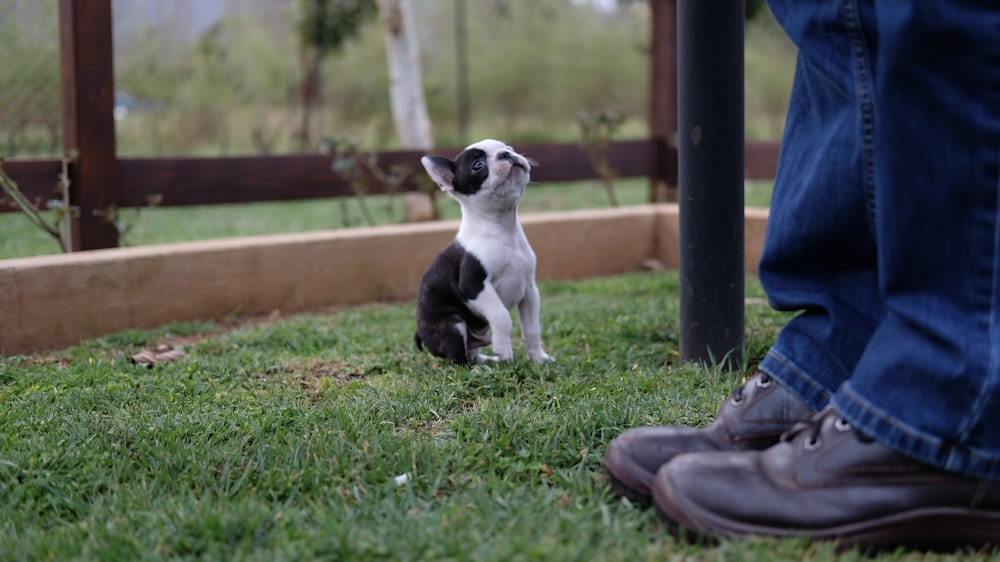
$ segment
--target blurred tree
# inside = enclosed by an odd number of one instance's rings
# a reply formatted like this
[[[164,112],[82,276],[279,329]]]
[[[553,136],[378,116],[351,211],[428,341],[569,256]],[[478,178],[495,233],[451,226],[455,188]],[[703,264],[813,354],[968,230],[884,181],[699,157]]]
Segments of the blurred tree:
[[[301,0],[302,6],[299,28],[302,50],[301,56],[303,72],[300,93],[303,108],[302,127],[300,134],[300,148],[305,151],[311,142],[309,126],[312,108],[320,102],[322,92],[321,63],[325,57],[341,49],[348,41],[357,37],[361,27],[377,13],[376,0]]]
[[[59,85],[58,21],[54,4],[20,1],[0,0],[0,54],[3,61],[0,66],[0,154],[16,156],[56,155],[60,151],[61,95]]]
[[[419,49],[414,19],[409,0],[377,0],[384,36],[390,80],[390,99],[393,118],[399,140],[403,147],[414,149],[430,149],[434,143],[424,94]]]

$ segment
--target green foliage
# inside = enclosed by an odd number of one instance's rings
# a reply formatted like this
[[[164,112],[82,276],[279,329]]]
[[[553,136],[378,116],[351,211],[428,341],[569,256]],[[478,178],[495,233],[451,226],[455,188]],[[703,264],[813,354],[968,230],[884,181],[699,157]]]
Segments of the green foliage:
[[[578,115],[578,122],[582,138],[582,143],[592,167],[597,173],[607,193],[610,206],[615,207],[619,206],[614,184],[616,173],[610,164],[609,148],[613,138],[624,122],[624,117],[615,111],[581,111]]]
[[[74,213],[79,210],[70,205],[70,189],[68,167],[71,161],[77,157],[75,153],[62,159],[62,168],[57,187],[60,198],[49,201],[43,206],[41,202],[31,201],[22,193],[17,183],[3,170],[4,158],[0,155],[0,205],[10,205],[14,208],[35,227],[45,234],[53,238],[62,252],[69,252],[72,248],[72,235],[70,222]],[[52,213],[44,213],[42,209],[51,209]]]
[[[318,3],[239,2],[226,11],[216,25],[198,36],[190,34],[190,15],[180,5],[167,4],[154,26],[130,2],[116,5],[115,58],[116,88],[130,100],[128,115],[117,123],[118,149],[123,156],[188,154],[209,156],[242,153],[284,153],[300,150],[302,82],[304,78],[303,34],[328,48],[339,45],[338,50],[318,63],[323,79],[322,98],[310,118],[314,140],[326,137],[355,138],[365,150],[397,146],[389,110],[388,85],[383,39],[371,2],[325,0],[325,19],[318,17]],[[616,111],[628,117],[622,138],[645,136],[649,86],[649,10],[647,2],[632,2],[612,12],[600,11],[587,2],[466,0],[466,28],[471,111],[469,138],[500,137],[514,144],[539,141],[578,142],[576,118],[579,111]],[[0,0],[1,13],[15,15],[0,19],[0,87],[0,142],[7,143],[7,156],[58,155],[59,96],[58,39],[54,4],[23,0]],[[765,9],[747,23],[747,132],[749,138],[776,138],[781,132],[795,52]],[[413,3],[422,54],[426,96],[438,146],[462,143],[458,132],[454,0],[423,0]],[[320,36],[322,21],[344,29]],[[331,18],[339,10],[348,10],[346,19]],[[27,124],[12,119],[13,115],[31,118]]]
[[[745,73],[745,118],[746,136],[750,139],[779,139],[783,132],[795,61],[795,48],[768,10],[764,10],[746,26]]]
[[[59,35],[56,3],[25,0],[0,0],[0,77],[0,154],[11,156],[30,156],[59,153],[61,98],[59,87]]]
[[[377,6],[375,0],[300,0],[301,14],[298,26],[300,41],[304,47],[316,49],[322,56],[339,51],[348,41],[357,37],[361,27],[377,14]]]

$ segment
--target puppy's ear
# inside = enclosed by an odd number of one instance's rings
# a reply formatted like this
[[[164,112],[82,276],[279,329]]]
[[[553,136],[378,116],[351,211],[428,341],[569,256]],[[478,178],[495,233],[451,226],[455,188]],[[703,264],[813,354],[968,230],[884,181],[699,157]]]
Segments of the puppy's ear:
[[[428,173],[436,184],[444,191],[449,192],[454,190],[453,184],[455,177],[455,162],[443,156],[425,156],[421,158],[421,162]]]

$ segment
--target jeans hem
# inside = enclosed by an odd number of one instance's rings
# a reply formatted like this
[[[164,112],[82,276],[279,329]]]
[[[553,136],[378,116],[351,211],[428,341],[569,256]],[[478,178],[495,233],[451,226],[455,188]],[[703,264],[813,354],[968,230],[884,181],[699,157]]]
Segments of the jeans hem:
[[[1000,451],[987,451],[953,443],[947,443],[933,436],[915,429],[896,416],[889,415],[855,392],[847,381],[832,398],[831,403],[835,410],[857,429],[868,436],[906,456],[950,472],[972,477],[1000,481]]]
[[[794,335],[798,339],[802,340],[821,354],[826,353],[817,346],[813,346],[807,337],[796,334],[786,329],[782,332],[780,341],[770,349],[757,368],[770,376],[810,408],[816,411],[823,409],[829,402],[832,391],[825,388],[808,374],[808,370],[789,358],[790,354],[783,353],[780,349],[781,340],[786,341]]]

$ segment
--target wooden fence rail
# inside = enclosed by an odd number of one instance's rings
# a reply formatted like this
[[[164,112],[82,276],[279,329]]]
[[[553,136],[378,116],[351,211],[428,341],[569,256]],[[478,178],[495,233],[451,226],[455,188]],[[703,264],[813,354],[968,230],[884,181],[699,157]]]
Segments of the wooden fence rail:
[[[272,201],[349,196],[355,194],[350,185],[331,168],[332,158],[318,155],[256,156],[213,158],[123,158],[118,160],[119,190],[113,204],[119,208],[148,206],[154,198],[160,206],[175,206]],[[614,141],[609,150],[610,162],[619,178],[649,177],[676,185],[676,149],[661,139]],[[533,180],[540,183],[568,182],[599,179],[582,147],[575,144],[532,144],[516,146],[518,150],[538,160],[540,164],[533,172]],[[30,200],[43,203],[58,196],[55,189],[62,162],[55,159],[39,160],[7,160],[3,167]],[[746,179],[769,179],[774,177],[779,143],[757,141],[746,144],[745,175]],[[414,175],[423,173],[419,161],[422,151],[401,150],[375,153],[376,164],[385,171],[400,165],[410,173],[402,184],[404,190],[417,189]],[[433,152],[454,156],[460,151],[460,147],[447,147]],[[16,211],[14,206],[0,205],[0,212]],[[370,193],[382,193],[381,187],[375,187]]]

